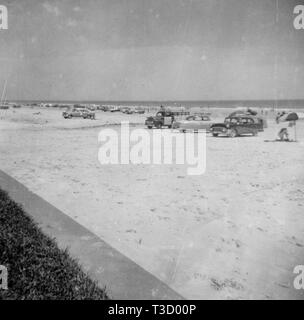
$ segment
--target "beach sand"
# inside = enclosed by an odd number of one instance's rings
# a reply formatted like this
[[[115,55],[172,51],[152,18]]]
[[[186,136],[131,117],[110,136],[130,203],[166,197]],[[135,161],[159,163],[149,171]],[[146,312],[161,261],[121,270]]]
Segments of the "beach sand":
[[[123,119],[143,128],[146,115],[127,115],[98,112],[96,121],[78,119],[64,120],[59,109],[23,108],[17,110],[11,109],[2,113],[0,123],[0,168],[97,235],[188,299],[304,299],[304,292],[293,288],[293,270],[296,265],[304,265],[304,121],[298,121],[297,128],[298,143],[264,142],[276,138],[277,129],[273,119],[269,119],[269,128],[255,137],[221,138],[207,137],[207,172],[200,176],[187,176],[187,165],[101,165],[98,161],[98,133],[105,126],[119,131],[119,124]]]

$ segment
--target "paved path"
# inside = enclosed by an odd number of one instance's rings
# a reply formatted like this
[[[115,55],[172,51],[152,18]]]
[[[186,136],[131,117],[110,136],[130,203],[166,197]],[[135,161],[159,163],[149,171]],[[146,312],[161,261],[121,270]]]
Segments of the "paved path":
[[[102,287],[106,286],[108,292],[113,299],[130,299],[139,300],[168,299],[177,300],[183,298],[169,287],[151,274],[103,241],[95,235],[72,219],[40,197],[30,191],[23,185],[13,178],[0,170],[0,188],[8,192],[9,196],[16,202],[22,205],[23,209],[36,221],[43,232],[51,237],[56,239],[58,246],[63,249],[68,248],[72,257],[76,258],[85,271]]]

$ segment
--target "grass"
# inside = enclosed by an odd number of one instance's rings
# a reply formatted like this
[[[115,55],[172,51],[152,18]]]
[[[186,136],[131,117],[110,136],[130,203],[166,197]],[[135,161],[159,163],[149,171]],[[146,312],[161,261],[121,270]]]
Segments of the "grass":
[[[86,299],[93,300],[108,299],[105,290],[99,288],[81,269],[77,262],[69,256],[67,250],[63,251],[58,248],[55,241],[44,235],[32,219],[24,212],[22,208],[11,200],[6,193],[0,189],[0,265],[4,265],[8,270],[8,290],[0,290],[0,299],[37,300],[46,299],[55,300],[82,300]]]

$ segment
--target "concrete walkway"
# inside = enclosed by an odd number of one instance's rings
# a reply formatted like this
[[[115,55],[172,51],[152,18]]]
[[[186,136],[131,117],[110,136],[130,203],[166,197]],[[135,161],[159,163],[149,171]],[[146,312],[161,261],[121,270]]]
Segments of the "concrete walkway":
[[[161,300],[166,299],[178,300],[183,298],[169,287],[151,274],[149,273],[88,230],[40,197],[30,191],[23,185],[13,178],[0,170],[0,189],[7,191],[12,200],[22,205],[23,209],[36,221],[43,232],[52,238],[55,238],[58,245],[61,249],[68,248],[72,257],[76,258],[85,271],[89,274],[92,279],[97,281],[100,287],[106,287],[108,294],[114,299],[152,300],[157,299]]]

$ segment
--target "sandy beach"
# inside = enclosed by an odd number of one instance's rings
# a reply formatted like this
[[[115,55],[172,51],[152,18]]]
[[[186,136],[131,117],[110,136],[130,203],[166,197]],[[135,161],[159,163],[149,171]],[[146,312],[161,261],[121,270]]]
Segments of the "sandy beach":
[[[119,130],[120,121],[129,121],[137,128],[144,128],[144,121],[147,115],[128,115],[97,112],[95,121],[80,119],[64,120],[59,109],[22,108],[1,111],[0,130],[0,168],[24,184],[31,190],[61,210],[167,284],[187,299],[304,299],[303,291],[294,290],[294,266],[304,264],[304,121],[297,121],[297,143],[264,142],[276,138],[277,129],[274,119],[269,117],[267,129],[256,137],[218,138],[207,136],[207,172],[200,176],[187,176],[185,165],[101,165],[98,161],[98,133],[104,127]],[[211,117],[215,121],[222,121],[229,110],[222,110]]]

